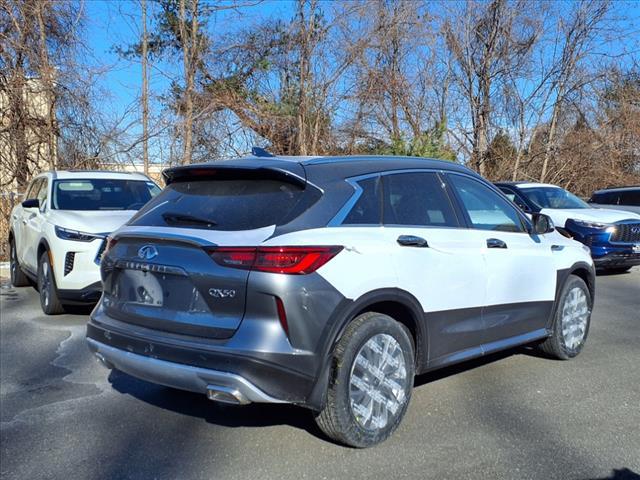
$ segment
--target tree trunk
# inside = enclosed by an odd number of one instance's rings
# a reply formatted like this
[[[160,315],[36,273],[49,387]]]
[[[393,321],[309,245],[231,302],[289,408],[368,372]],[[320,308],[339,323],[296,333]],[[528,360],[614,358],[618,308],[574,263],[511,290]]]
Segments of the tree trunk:
[[[195,70],[198,52],[198,0],[190,0],[191,6],[191,30],[187,36],[186,13],[186,0],[180,0],[179,7],[179,28],[182,41],[184,74],[186,87],[184,92],[185,98],[185,107],[183,127],[183,164],[190,164],[192,160],[193,111],[193,94],[195,79]]]
[[[557,117],[558,119],[560,101],[558,99],[554,105],[551,119],[544,153],[542,169],[539,182],[544,183],[547,175],[549,163],[555,140],[555,136],[557,123]]]
[[[46,139],[48,167],[52,170],[56,170],[56,157],[55,106],[55,100],[54,79],[53,70],[50,64],[49,59],[47,45],[47,36],[42,13],[42,9],[46,7],[46,4],[41,2],[35,7],[39,31],[39,43],[40,81],[44,87],[44,98],[46,113],[45,117],[46,125],[46,131],[44,135]]]
[[[148,145],[148,83],[147,70],[148,52],[147,27],[146,4],[146,0],[141,0],[142,16],[142,27],[143,29],[142,38],[142,112],[143,142],[143,156],[144,174],[148,176],[149,170]]]

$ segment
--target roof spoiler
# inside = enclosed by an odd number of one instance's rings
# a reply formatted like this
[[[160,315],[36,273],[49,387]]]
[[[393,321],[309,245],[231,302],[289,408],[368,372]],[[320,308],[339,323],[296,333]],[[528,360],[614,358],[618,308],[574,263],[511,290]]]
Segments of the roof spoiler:
[[[236,180],[241,179],[264,180],[276,180],[292,184],[301,188],[305,188],[307,184],[306,179],[294,173],[284,169],[270,166],[246,166],[214,164],[181,166],[165,169],[162,174],[166,184],[168,185],[177,181],[192,181],[218,179],[221,180]]]

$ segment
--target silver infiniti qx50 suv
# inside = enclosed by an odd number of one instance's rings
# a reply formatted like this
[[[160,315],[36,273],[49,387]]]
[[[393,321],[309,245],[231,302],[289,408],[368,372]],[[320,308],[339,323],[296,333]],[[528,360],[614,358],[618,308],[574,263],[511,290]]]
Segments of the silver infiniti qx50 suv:
[[[518,345],[534,343],[553,358],[570,359],[581,351],[587,338],[594,293],[594,267],[586,247],[555,232],[548,217],[535,213],[531,221],[496,188],[475,173],[456,163],[417,158],[365,157],[252,157],[235,160],[172,168],[164,172],[167,188],[110,237],[101,265],[104,293],[86,329],[89,346],[106,366],[155,383],[205,394],[212,400],[237,404],[256,402],[292,403],[310,408],[320,428],[332,439],[351,446],[366,447],[383,441],[398,427],[410,402],[414,375]]]

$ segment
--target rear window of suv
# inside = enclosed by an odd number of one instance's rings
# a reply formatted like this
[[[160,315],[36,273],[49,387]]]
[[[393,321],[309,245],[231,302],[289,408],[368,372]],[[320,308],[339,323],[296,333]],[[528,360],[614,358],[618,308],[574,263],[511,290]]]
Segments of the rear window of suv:
[[[171,183],[151,202],[128,223],[137,226],[163,226],[231,231],[250,230],[273,225],[277,226],[287,224],[306,210],[321,197],[321,192],[310,186],[303,188],[283,181],[263,179],[226,179],[222,180],[204,180],[182,181]]]

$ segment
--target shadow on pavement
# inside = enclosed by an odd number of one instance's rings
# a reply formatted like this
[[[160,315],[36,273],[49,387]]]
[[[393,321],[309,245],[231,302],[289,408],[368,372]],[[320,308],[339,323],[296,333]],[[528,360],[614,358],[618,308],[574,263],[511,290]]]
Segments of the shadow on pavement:
[[[614,469],[611,475],[607,477],[595,479],[588,479],[591,480],[640,480],[640,475],[626,468],[620,469]]]
[[[233,428],[240,427],[266,427],[280,425],[286,425],[304,430],[317,437],[326,440],[324,435],[315,424],[312,413],[307,409],[293,405],[277,404],[251,404],[243,406],[228,405],[210,401],[204,395],[157,385],[140,380],[118,371],[112,371],[109,376],[109,381],[115,390],[121,393],[130,395],[150,405],[177,413],[203,419],[209,423]]]

